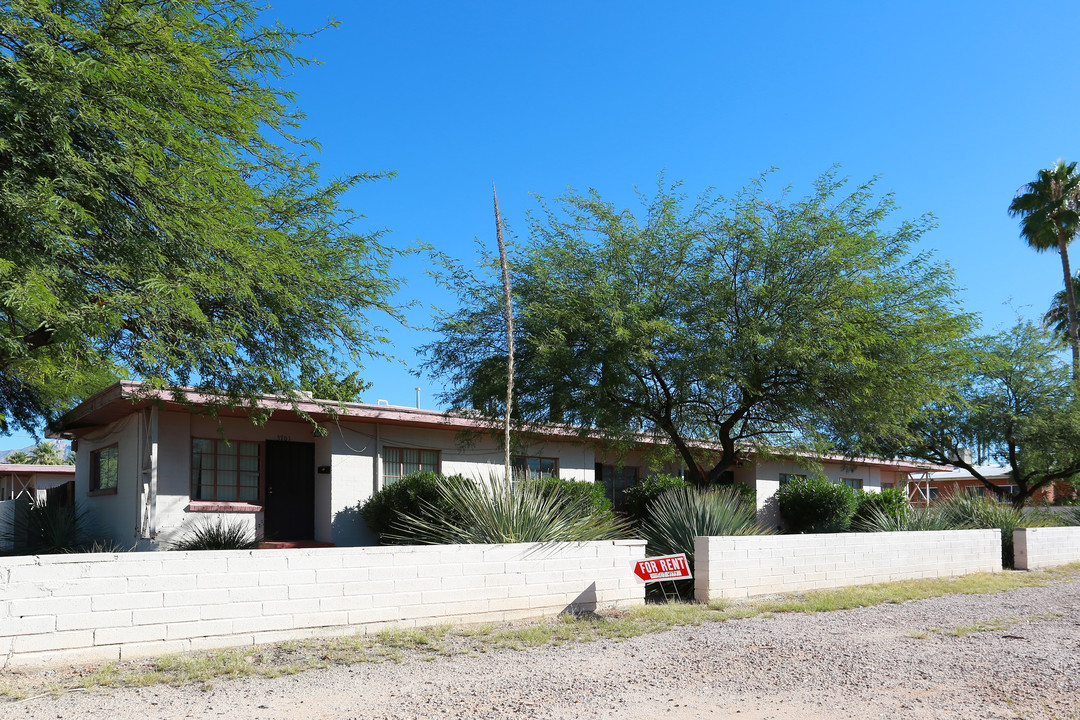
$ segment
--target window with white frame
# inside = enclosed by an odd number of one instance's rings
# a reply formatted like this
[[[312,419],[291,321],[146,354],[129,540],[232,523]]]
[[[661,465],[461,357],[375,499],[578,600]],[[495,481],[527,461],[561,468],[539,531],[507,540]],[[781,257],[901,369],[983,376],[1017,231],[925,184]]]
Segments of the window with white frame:
[[[192,443],[191,499],[195,501],[259,503],[261,496],[261,444],[257,442],[193,438]]]
[[[410,475],[420,472],[440,472],[440,454],[438,450],[395,447],[383,447],[383,484],[388,485]]]

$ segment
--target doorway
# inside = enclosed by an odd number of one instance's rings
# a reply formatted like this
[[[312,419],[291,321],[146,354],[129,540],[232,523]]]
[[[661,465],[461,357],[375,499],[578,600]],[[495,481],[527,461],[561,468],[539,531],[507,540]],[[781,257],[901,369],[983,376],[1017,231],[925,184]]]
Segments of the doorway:
[[[265,539],[275,541],[310,540],[314,539],[314,450],[315,444],[285,441],[266,441],[266,499],[264,511]]]

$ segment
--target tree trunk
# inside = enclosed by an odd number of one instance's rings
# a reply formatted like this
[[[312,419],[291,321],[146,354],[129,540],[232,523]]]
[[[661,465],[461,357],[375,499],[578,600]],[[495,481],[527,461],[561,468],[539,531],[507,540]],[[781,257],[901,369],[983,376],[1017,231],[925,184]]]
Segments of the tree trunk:
[[[1072,275],[1067,250],[1067,239],[1061,231],[1058,235],[1059,247],[1065,279],[1065,287],[1069,326],[1069,335],[1072,354],[1072,377],[1075,383],[1080,376],[1080,335],[1078,335],[1077,318],[1077,309],[1075,295],[1073,290]]]

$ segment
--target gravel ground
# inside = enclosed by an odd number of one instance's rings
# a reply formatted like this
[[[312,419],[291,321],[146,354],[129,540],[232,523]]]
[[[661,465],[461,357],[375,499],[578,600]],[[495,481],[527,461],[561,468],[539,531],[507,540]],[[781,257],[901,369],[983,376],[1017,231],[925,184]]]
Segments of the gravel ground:
[[[338,667],[283,678],[220,681],[211,689],[166,687],[96,691],[0,704],[0,718],[147,720],[187,718],[276,719],[552,718],[643,719],[736,718],[748,720],[835,720],[845,718],[1050,718],[1055,720],[1080,719],[1080,581],[1074,579],[992,595],[959,596],[810,615],[791,614],[693,626],[619,642],[607,641],[522,651],[500,650],[477,656]],[[985,629],[961,635],[956,629],[979,624]]]

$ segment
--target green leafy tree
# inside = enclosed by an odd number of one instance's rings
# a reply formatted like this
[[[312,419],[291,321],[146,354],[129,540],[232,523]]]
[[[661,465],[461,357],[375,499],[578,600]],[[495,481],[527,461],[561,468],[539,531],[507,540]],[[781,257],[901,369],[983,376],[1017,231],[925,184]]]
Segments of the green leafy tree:
[[[989,450],[989,459],[1010,468],[1011,483],[1017,488],[1011,500],[1019,508],[1036,492],[1056,481],[1069,481],[1080,472],[1080,408],[1069,368],[1059,357],[1060,346],[1036,326],[1025,322],[1007,331],[980,339],[967,353],[954,355],[965,376],[945,402],[929,403],[913,425],[910,443],[899,453],[933,462],[954,465],[967,471],[992,492],[998,488],[981,474],[976,463],[967,460],[961,450],[981,441]]]
[[[567,195],[530,218],[531,237],[511,252],[516,356],[514,414],[519,423],[561,423],[574,429],[599,428],[611,439],[631,441],[646,436],[672,449],[696,485],[715,483],[752,449],[765,453],[779,446],[867,451],[903,429],[920,406],[916,399],[941,395],[943,355],[970,322],[954,310],[950,270],[910,250],[930,223],[924,218],[889,229],[881,227],[893,207],[891,198],[877,199],[869,185],[845,192],[845,183],[830,172],[817,180],[813,195],[796,200],[768,200],[761,180],[729,199],[709,192],[690,204],[677,187],[660,187],[639,218],[602,200],[597,193]],[[504,403],[506,352],[496,276],[473,278],[459,272],[453,276],[461,307],[438,320],[439,339],[424,348],[426,369],[448,382],[444,401],[498,417]]]
[[[380,244],[380,232],[359,235],[350,228],[357,216],[340,206],[342,193],[379,175],[357,174],[320,184],[316,166],[304,154],[318,146],[295,135],[301,117],[290,94],[275,85],[285,69],[308,62],[292,52],[303,33],[257,23],[257,10],[243,0],[173,2],[166,0],[15,0],[0,7],[0,430],[36,427],[78,398],[119,376],[140,377],[150,388],[190,384],[231,405],[251,401],[259,393],[292,393],[307,362],[344,377],[382,340],[368,316],[373,312],[396,313],[387,301],[397,285],[385,273],[392,254]]]
[[[1032,248],[1040,252],[1055,250],[1059,253],[1062,264],[1066,305],[1065,321],[1068,329],[1068,337],[1072,352],[1072,375],[1074,379],[1080,378],[1080,339],[1078,335],[1076,299],[1068,255],[1068,247],[1080,227],[1080,213],[1077,206],[1080,201],[1080,176],[1077,172],[1077,164],[1060,161],[1053,168],[1040,170],[1036,179],[1022,187],[1009,206],[1010,215],[1021,218],[1021,234]]]

